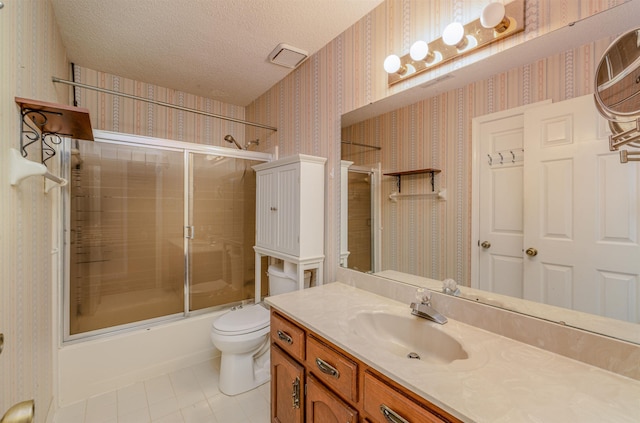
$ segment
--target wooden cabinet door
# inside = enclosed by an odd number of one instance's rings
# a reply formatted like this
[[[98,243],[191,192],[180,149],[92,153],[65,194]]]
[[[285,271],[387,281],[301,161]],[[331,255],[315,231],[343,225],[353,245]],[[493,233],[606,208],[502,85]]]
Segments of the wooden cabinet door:
[[[271,421],[274,423],[303,423],[304,415],[304,368],[285,353],[276,345],[271,345]]]
[[[358,423],[358,412],[347,404],[334,394],[313,376],[309,375],[307,381],[306,404],[306,423]]]

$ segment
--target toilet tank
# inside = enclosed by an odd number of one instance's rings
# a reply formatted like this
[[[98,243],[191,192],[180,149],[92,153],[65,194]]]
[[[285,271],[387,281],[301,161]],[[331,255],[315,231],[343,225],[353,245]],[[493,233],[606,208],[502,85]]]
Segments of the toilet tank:
[[[299,286],[296,273],[285,272],[284,269],[283,263],[276,263],[278,264],[273,264],[268,267],[269,295],[276,295],[297,290]],[[311,272],[309,271],[304,271],[304,288],[308,288],[310,284]]]

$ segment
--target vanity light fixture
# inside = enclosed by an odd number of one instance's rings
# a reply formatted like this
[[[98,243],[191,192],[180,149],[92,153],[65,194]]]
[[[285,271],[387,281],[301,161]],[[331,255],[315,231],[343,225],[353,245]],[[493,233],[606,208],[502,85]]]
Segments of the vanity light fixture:
[[[449,46],[455,46],[458,51],[462,50],[466,47],[468,43],[467,39],[465,35],[465,28],[461,23],[457,22],[453,22],[446,26],[443,32],[442,39],[445,44]]]
[[[506,15],[506,8],[502,3],[494,2],[487,5],[483,10],[480,17],[480,22],[483,27],[489,29],[494,29],[495,32],[499,34],[507,30],[511,24],[510,19]]]
[[[413,61],[423,61],[427,63],[432,63],[435,59],[434,53],[430,51],[428,43],[422,40],[418,40],[412,45],[410,49],[410,56]]]
[[[408,54],[401,56],[394,54],[388,55],[384,62],[384,68],[388,75],[388,86],[412,77],[436,66],[479,48],[524,30],[524,0],[515,0],[505,5],[500,2],[490,3],[484,7],[479,18],[465,24],[454,22],[446,26],[441,37],[430,42],[420,40],[413,43]]]
[[[394,73],[400,75],[404,75],[407,70],[406,66],[402,65],[400,57],[392,54],[387,57],[384,62],[384,68],[387,73],[392,74]]]

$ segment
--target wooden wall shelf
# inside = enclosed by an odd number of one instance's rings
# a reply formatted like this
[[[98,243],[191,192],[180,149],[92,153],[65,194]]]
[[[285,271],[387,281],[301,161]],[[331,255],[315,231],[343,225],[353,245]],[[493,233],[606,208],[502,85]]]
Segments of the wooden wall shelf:
[[[29,116],[32,121],[38,126],[43,133],[55,134],[76,139],[94,141],[91,125],[89,113],[87,109],[47,102],[16,97],[15,101],[20,106],[23,116]],[[44,122],[36,117],[39,112],[47,118]]]
[[[407,175],[426,174],[430,174],[431,180],[432,192],[436,191],[435,190],[434,175],[442,171],[438,169],[428,168],[425,169],[419,169],[407,171],[403,171],[384,173],[384,175],[393,176],[397,177],[397,181],[398,193],[402,192],[401,191],[401,177]]]

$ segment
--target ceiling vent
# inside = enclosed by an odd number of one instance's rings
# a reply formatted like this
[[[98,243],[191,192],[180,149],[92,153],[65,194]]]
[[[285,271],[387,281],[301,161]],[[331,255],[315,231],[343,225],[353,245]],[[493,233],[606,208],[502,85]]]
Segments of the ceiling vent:
[[[296,68],[300,64],[308,57],[308,53],[305,51],[286,44],[279,44],[271,53],[268,60],[272,63],[289,68]]]

